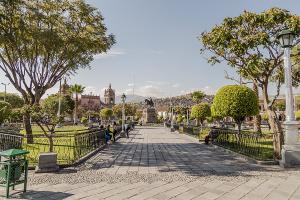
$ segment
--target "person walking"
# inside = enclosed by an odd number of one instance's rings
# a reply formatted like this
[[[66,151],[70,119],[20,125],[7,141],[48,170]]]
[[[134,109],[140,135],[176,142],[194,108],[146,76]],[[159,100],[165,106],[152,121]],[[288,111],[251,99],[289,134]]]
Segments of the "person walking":
[[[129,134],[130,126],[127,124],[125,124],[125,129],[126,137],[129,138]]]

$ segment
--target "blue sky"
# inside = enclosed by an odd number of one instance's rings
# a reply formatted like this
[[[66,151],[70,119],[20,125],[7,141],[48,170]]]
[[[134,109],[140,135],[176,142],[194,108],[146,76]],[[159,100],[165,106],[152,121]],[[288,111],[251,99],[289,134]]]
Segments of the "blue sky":
[[[259,12],[275,6],[287,9],[296,14],[300,14],[300,1],[296,0],[176,0],[87,0],[88,3],[98,8],[104,17],[107,28],[109,33],[113,33],[116,37],[117,43],[108,54],[100,56],[96,56],[92,64],[91,70],[80,70],[77,75],[71,78],[70,83],[77,83],[87,86],[86,93],[102,94],[103,90],[110,82],[118,94],[125,92],[131,95],[134,82],[135,94],[146,96],[165,96],[176,95],[199,89],[204,91],[209,94],[213,93],[220,87],[227,84],[231,84],[234,82],[224,79],[224,70],[228,71],[231,75],[235,73],[224,63],[213,66],[208,65],[205,59],[199,52],[201,45],[197,38],[201,32],[211,29],[215,24],[219,24],[226,17],[239,15],[244,10]],[[55,92],[58,87],[55,87],[47,93]],[[13,91],[12,86],[9,86],[8,90]],[[3,79],[3,74],[0,74],[0,78]]]

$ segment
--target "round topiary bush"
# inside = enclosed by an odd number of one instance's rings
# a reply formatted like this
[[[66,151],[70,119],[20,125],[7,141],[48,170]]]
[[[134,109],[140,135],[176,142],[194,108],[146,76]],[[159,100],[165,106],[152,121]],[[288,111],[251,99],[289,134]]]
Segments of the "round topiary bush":
[[[245,118],[245,117],[257,115],[259,111],[258,99],[254,91],[249,88],[245,86],[235,85],[229,85],[225,86],[218,90],[214,98],[213,103],[211,108],[212,110],[212,115],[218,117],[232,117],[237,124],[240,133],[241,128],[241,124]]]

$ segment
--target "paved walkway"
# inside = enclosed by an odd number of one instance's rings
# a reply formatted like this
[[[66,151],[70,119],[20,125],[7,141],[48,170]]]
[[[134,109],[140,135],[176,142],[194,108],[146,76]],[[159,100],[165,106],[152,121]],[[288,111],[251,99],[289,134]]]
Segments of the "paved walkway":
[[[13,195],[15,199],[39,199],[43,200],[54,199],[58,200],[63,199],[135,199],[139,200],[146,199],[152,200],[179,199],[202,199],[244,199],[268,199],[272,200],[281,199],[300,199],[300,172],[296,170],[284,171],[276,166],[262,166],[249,163],[241,158],[225,152],[218,148],[201,144],[195,139],[186,135],[175,133],[170,133],[168,129],[156,127],[142,127],[132,132],[129,139],[123,138],[116,143],[96,155],[80,166],[63,170],[55,174],[30,174],[29,193]]]

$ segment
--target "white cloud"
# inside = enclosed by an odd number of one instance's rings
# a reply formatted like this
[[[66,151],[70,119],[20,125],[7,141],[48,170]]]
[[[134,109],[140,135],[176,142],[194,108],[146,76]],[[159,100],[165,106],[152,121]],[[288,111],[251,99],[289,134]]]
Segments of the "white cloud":
[[[205,94],[210,95],[214,95],[216,92],[218,90],[213,87],[209,86],[206,86],[200,90],[203,91]]]
[[[118,56],[126,54],[125,51],[121,50],[111,49],[113,50],[110,50],[106,53],[98,54],[94,56],[95,61],[96,59],[100,59],[112,57]]]
[[[133,94],[133,88],[129,88],[124,91],[124,92],[126,95],[130,95]]]
[[[99,93],[99,91],[95,88],[97,87],[91,86],[86,86],[84,90],[84,94],[88,94],[92,93],[94,95],[98,95]]]
[[[153,81],[149,80],[145,82],[153,85],[164,86],[162,85],[167,85],[171,84],[168,82],[158,81]]]
[[[134,85],[134,83],[128,83],[128,87],[133,87]]]
[[[44,94],[43,98],[47,98],[48,95],[55,94],[59,92],[59,87],[54,87],[52,88],[51,88],[47,90],[45,96]]]
[[[199,90],[203,92],[208,95],[214,95],[216,92],[218,90],[213,87],[209,86],[206,86],[202,88],[193,88],[189,90],[182,90],[180,91],[180,95],[183,95],[191,93],[195,91],[199,91]]]
[[[172,85],[173,88],[177,88],[181,85],[178,83],[176,83]]]
[[[158,97],[162,96],[163,93],[159,87],[152,85],[147,85],[137,88],[136,92],[138,95],[145,96]]]

